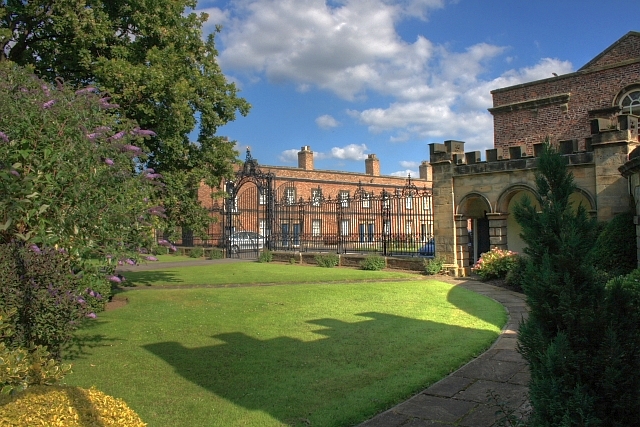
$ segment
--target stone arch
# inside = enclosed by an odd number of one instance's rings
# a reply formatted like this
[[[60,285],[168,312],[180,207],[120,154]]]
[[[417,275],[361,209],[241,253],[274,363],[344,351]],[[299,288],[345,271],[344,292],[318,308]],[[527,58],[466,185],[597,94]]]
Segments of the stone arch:
[[[481,218],[487,213],[492,213],[491,204],[488,198],[480,193],[476,192],[471,192],[463,197],[457,205],[456,208],[456,214],[461,214],[468,218]]]
[[[577,209],[580,204],[586,209],[588,213],[594,215],[597,210],[596,202],[594,197],[587,191],[576,187],[576,191],[570,196],[569,200],[572,204],[573,210]]]
[[[507,214],[506,222],[507,248],[512,251],[517,252],[522,252],[526,245],[520,236],[521,231],[521,227],[517,222],[513,213],[514,206],[525,197],[529,197],[530,201],[539,208],[541,204],[540,197],[534,188],[528,185],[522,184],[518,184],[508,188],[498,197],[497,208],[498,212],[502,212]]]

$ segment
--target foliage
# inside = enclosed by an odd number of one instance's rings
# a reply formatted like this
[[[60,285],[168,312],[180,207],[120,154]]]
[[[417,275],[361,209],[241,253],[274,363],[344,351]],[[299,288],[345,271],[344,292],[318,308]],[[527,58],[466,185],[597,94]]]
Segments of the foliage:
[[[294,265],[296,264],[296,260],[295,257],[291,257],[289,260],[289,264]]]
[[[266,249],[261,251],[258,258],[258,262],[263,263],[268,263],[273,261],[273,255],[272,251]]]
[[[130,409],[124,401],[105,394],[93,388],[89,389],[65,386],[36,386],[15,395],[6,397],[0,397],[0,420],[11,420],[11,426],[18,427],[28,427],[36,425],[63,425],[67,427],[109,426],[118,427],[142,427],[146,425],[134,411]]]
[[[527,261],[525,256],[519,254],[514,256],[514,262],[510,267],[505,277],[506,281],[510,288],[518,292],[523,292],[523,284],[525,280],[526,276]]]
[[[523,286],[530,309],[529,317],[521,325],[519,333],[519,350],[529,364],[531,375],[529,395],[533,408],[530,426],[593,426],[600,425],[621,426],[634,425],[640,417],[640,386],[637,354],[640,350],[638,327],[638,299],[626,287],[616,285],[606,289],[601,277],[591,263],[588,254],[596,238],[597,226],[581,205],[574,210],[568,199],[575,189],[571,173],[567,171],[565,159],[546,143],[539,161],[536,176],[537,190],[542,199],[541,213],[526,199],[515,207],[514,215],[522,227],[522,237],[526,243],[527,265]]]
[[[20,391],[32,385],[49,385],[54,384],[63,378],[71,369],[71,365],[64,365],[49,357],[49,352],[43,346],[32,346],[28,349],[20,347],[9,347],[7,344],[14,332],[11,328],[10,318],[17,314],[17,309],[13,308],[7,311],[0,309],[0,394],[8,394],[13,391]]]
[[[507,273],[517,264],[517,254],[507,250],[502,250],[496,247],[495,247],[488,252],[481,254],[480,258],[471,270],[480,276],[482,280],[497,279],[495,278],[504,279],[507,275]]]
[[[315,256],[315,260],[319,267],[330,268],[337,266],[339,263],[339,257],[337,254],[329,253],[328,254],[318,255]]]
[[[195,248],[191,248],[189,252],[189,257],[192,258],[202,258],[204,255],[204,249],[199,247],[193,247]]]
[[[80,261],[92,257],[105,258],[110,256],[117,260],[135,258],[138,247],[149,247],[151,224],[156,215],[162,215],[162,208],[151,205],[148,198],[158,184],[152,171],[140,171],[143,154],[136,144],[141,143],[148,133],[112,110],[112,105],[89,89],[74,90],[62,84],[52,87],[20,68],[0,61],[0,192],[4,195],[0,200],[0,243],[15,239],[44,247],[64,248]],[[91,264],[79,266],[88,274],[98,274]]]
[[[596,268],[605,272],[611,277],[627,274],[637,268],[637,252],[636,231],[633,219],[633,214],[630,212],[618,214],[607,223],[606,223],[597,238],[590,254],[590,260]]]
[[[214,248],[206,252],[208,252],[208,258],[212,260],[217,259],[223,259],[224,257],[224,251],[220,249]]]
[[[445,259],[441,256],[437,256],[430,259],[423,259],[423,266],[425,274],[430,275],[434,275],[438,274],[443,270],[444,264]]]
[[[386,261],[384,257],[377,255],[369,255],[364,258],[360,263],[361,269],[375,271],[384,269],[386,266]]]
[[[39,346],[46,346],[56,360],[60,360],[61,347],[70,340],[73,333],[86,317],[95,317],[90,301],[103,299],[100,294],[84,286],[86,282],[82,276],[73,273],[71,257],[65,252],[51,248],[41,249],[34,245],[27,248],[17,243],[0,245],[0,273],[3,283],[0,289],[0,308],[6,312],[16,310],[16,315],[11,317],[9,325],[12,332],[11,336],[4,337],[3,341],[11,348],[19,347],[29,349]]]
[[[58,77],[77,85],[93,84],[101,94],[112,98],[110,102],[119,104],[125,117],[133,119],[144,129],[153,129],[157,135],[139,143],[150,155],[145,164],[165,176],[166,190],[162,195],[169,226],[181,225],[201,233],[210,219],[206,211],[197,201],[197,190],[202,180],[217,187],[221,178],[230,176],[237,153],[234,149],[234,142],[215,134],[218,128],[235,119],[237,112],[246,116],[251,106],[243,99],[238,97],[235,85],[227,81],[217,62],[214,34],[203,40],[202,30],[208,15],[191,13],[196,6],[196,0],[156,0],[152,2],[108,1],[0,1],[0,62],[13,61],[18,64],[32,66],[40,76],[51,82]],[[189,140],[189,135],[199,124],[199,134],[196,142]]]

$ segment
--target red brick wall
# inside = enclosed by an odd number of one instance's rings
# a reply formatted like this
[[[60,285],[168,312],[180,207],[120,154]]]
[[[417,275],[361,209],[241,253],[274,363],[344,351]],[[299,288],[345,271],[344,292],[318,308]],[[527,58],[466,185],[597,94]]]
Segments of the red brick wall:
[[[496,148],[522,145],[526,145],[531,154],[533,144],[542,142],[548,135],[553,143],[561,140],[576,139],[582,142],[591,135],[589,111],[613,107],[616,97],[624,88],[632,84],[640,83],[640,36],[625,37],[586,68],[578,72],[493,91],[494,143]],[[522,108],[518,103],[534,101],[569,93],[569,103],[558,102],[546,105],[542,102]]]

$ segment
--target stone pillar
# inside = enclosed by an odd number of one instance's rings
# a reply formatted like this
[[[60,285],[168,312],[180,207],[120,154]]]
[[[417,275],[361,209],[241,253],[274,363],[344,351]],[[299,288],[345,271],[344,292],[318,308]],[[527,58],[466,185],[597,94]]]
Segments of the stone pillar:
[[[369,154],[367,158],[366,160],[365,158],[365,171],[366,175],[376,176],[380,176],[380,165],[379,160],[375,154]]]
[[[502,250],[506,250],[508,241],[507,240],[507,213],[487,213],[486,215],[489,221],[489,229],[490,247],[492,248],[496,247]]]
[[[454,274],[458,274],[457,254],[456,245],[456,225],[454,219],[455,209],[454,200],[453,177],[453,165],[443,144],[430,144],[431,159],[430,160],[433,177],[432,186],[432,195],[434,226],[434,234],[436,254],[444,259],[445,268]]]
[[[456,261],[458,270],[456,275],[459,277],[464,277],[469,276],[470,272],[469,261],[469,252],[468,248],[469,238],[467,226],[467,218],[461,214],[455,214],[456,238]]]
[[[598,133],[592,136],[592,146],[594,153],[596,197],[597,217],[598,221],[608,221],[618,213],[627,212],[630,208],[630,197],[628,187],[628,180],[623,177],[618,168],[627,162],[629,153],[638,145],[637,141],[632,142],[629,130]]]
[[[310,146],[303,146],[298,154],[298,168],[305,170],[314,170],[314,166],[313,153],[310,148]]]

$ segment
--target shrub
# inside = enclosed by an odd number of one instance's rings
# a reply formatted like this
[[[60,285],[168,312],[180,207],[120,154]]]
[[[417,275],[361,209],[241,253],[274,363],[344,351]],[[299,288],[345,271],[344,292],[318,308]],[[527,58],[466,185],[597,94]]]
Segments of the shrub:
[[[195,247],[190,249],[189,256],[191,258],[202,258],[204,255],[204,249],[199,247]]]
[[[46,346],[56,360],[61,360],[61,347],[71,339],[73,333],[86,317],[95,317],[95,312],[91,311],[93,306],[92,299],[101,300],[102,296],[94,290],[84,287],[87,282],[80,274],[74,274],[72,267],[72,259],[67,253],[51,248],[39,248],[34,245],[27,248],[13,242],[12,244],[0,245],[0,273],[3,283],[0,289],[0,308],[8,312],[15,308],[17,314],[10,319],[12,335],[2,340],[11,348],[31,348],[37,346]]]
[[[322,255],[316,255],[315,258],[316,261],[319,267],[331,268],[337,266],[339,263],[339,256],[336,254],[326,254]]]
[[[7,394],[13,391],[20,391],[32,385],[49,385],[54,384],[63,378],[71,369],[71,365],[62,365],[52,358],[46,348],[41,346],[33,346],[28,349],[19,347],[11,348],[6,345],[13,333],[9,322],[10,318],[16,315],[17,311],[15,308],[6,312],[0,309],[0,394]]]
[[[267,250],[262,250],[264,251],[261,251],[259,256],[258,258],[258,262],[263,263],[268,263],[273,261],[273,254],[271,251]]]
[[[636,232],[633,218],[633,214],[629,212],[616,215],[616,216],[603,226],[589,255],[592,264],[597,268],[605,272],[611,277],[627,274],[637,268],[637,252]]]
[[[79,387],[57,386],[35,386],[11,396],[0,396],[0,420],[11,420],[11,427],[28,427],[36,425],[63,425],[69,427],[79,427],[92,425],[120,427],[142,427],[146,425],[134,411],[130,409],[124,401],[105,394],[93,388],[85,389]]]
[[[437,256],[431,259],[424,259],[423,264],[425,274],[429,275],[433,275],[438,274],[443,270],[444,264],[444,258],[440,257],[441,256]]]
[[[214,248],[209,251],[209,259],[213,260],[216,259],[223,259],[224,257],[224,251],[220,249]]]
[[[505,279],[510,288],[518,292],[523,292],[523,284],[526,277],[527,260],[524,256],[520,255],[514,255],[514,261],[507,273]]]
[[[368,255],[365,259],[360,262],[361,269],[366,270],[376,271],[384,269],[386,266],[386,261],[384,257],[377,255]]]
[[[296,259],[293,257],[292,256],[289,260],[289,264],[293,265],[296,264]]]
[[[151,249],[151,253],[154,255],[167,255],[169,252],[169,248],[164,246],[159,245],[156,245]]]
[[[516,253],[506,250],[502,250],[496,247],[487,252],[483,253],[478,261],[471,270],[479,275],[482,280],[496,279],[504,279],[509,271],[517,264]]]

